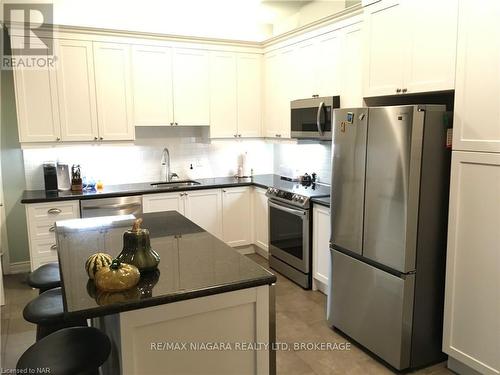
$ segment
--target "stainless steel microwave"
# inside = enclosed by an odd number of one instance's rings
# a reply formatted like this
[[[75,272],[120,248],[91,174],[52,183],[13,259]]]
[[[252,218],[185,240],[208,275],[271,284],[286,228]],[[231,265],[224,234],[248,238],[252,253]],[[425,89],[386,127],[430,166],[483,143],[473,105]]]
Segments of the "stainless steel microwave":
[[[340,96],[331,96],[329,97],[316,97],[291,101],[291,138],[306,139],[331,140],[332,138],[333,109],[340,107]]]

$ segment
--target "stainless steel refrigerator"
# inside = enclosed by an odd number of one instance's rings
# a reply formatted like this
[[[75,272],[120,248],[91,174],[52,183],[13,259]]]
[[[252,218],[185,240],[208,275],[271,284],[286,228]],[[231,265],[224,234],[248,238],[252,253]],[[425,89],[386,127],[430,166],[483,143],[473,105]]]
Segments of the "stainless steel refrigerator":
[[[330,246],[332,263],[328,307],[329,324],[347,335],[398,370],[418,367],[444,359],[441,349],[449,178],[451,149],[446,149],[447,119],[444,105],[408,105],[406,106],[335,109],[334,123],[331,199],[331,237]]]

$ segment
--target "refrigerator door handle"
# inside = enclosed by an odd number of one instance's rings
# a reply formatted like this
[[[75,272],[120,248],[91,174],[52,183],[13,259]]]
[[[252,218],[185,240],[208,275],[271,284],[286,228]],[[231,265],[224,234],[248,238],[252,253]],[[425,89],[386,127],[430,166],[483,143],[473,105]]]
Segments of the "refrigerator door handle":
[[[324,136],[324,132],[321,125],[321,111],[324,107],[324,102],[320,102],[319,106],[318,107],[317,116],[316,120],[318,132],[320,136]]]

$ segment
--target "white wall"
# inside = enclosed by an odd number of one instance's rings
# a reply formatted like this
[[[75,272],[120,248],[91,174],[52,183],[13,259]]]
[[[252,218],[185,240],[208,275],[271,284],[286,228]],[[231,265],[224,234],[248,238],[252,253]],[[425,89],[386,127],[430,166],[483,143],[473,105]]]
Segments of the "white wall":
[[[319,143],[287,144],[286,143],[274,145],[274,172],[279,174],[281,167],[291,168],[296,171],[301,175],[305,173],[312,174],[313,172],[317,173],[320,182],[330,184],[331,180],[331,142],[323,142]]]
[[[158,181],[160,177],[160,161],[163,148],[168,147],[171,157],[171,169],[183,178],[189,177],[196,178],[223,176],[231,176],[236,174],[238,156],[243,152],[247,152],[247,160],[249,167],[254,169],[255,174],[273,173],[273,145],[260,140],[244,141],[208,141],[206,129],[191,127],[187,128],[136,128],[136,140],[134,144],[100,145],[84,145],[28,148],[23,150],[26,185],[27,190],[44,188],[42,165],[44,161],[60,161],[70,164],[80,164],[82,168],[82,175],[102,180],[105,185]],[[194,165],[193,176],[188,176],[190,163]]]

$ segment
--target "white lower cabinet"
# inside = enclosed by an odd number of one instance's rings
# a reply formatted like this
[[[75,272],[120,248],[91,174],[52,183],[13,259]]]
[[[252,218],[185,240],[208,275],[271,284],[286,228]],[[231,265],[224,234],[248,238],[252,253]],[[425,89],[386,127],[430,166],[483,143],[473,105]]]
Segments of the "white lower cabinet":
[[[222,239],[222,198],[220,189],[209,189],[205,190],[152,194],[143,196],[143,213],[161,212],[172,210],[177,211],[210,233]]]
[[[448,238],[444,324],[443,351],[451,357],[482,374],[500,374],[500,366],[500,244],[500,154],[454,151],[452,161]]]
[[[223,240],[229,245],[234,247],[247,245],[251,244],[252,240],[251,199],[251,187],[237,187],[235,188],[222,188],[223,226]]]
[[[268,199],[265,194],[267,189],[259,188],[254,188],[253,193],[253,204],[254,226],[254,244],[267,253],[262,255],[267,255],[268,249],[268,241],[269,237],[268,232],[269,231],[268,226],[269,221],[268,216]]]
[[[322,291],[323,293],[328,294],[328,284],[330,276],[330,266],[331,266],[329,245],[330,235],[330,209],[324,206],[314,205],[313,208],[313,247],[312,251],[313,257],[313,289]]]
[[[222,197],[220,189],[212,189],[208,190],[203,190],[186,192],[184,196],[184,215],[189,219],[210,233],[221,239],[222,237],[222,224],[223,220],[222,213]]]
[[[78,218],[80,216],[79,211],[79,201],[71,201],[67,202],[57,202],[30,204],[26,205],[26,212],[29,243],[31,272],[44,264],[51,262],[57,262],[57,247],[55,235],[55,221]]]

